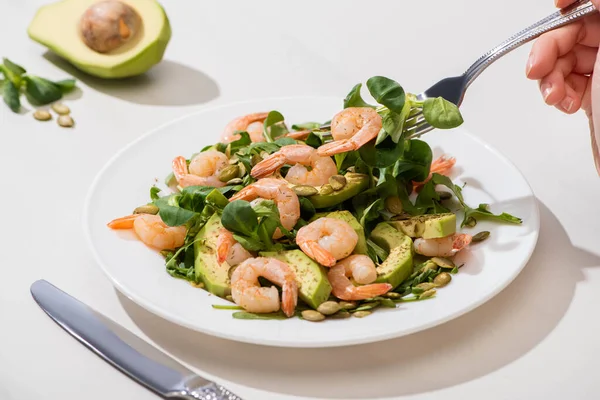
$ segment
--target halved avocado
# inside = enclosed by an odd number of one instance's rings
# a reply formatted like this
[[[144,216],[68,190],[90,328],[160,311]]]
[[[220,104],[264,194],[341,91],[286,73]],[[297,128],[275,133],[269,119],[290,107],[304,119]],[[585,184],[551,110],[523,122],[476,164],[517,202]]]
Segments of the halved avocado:
[[[345,177],[347,181],[346,185],[341,190],[332,192],[332,193],[324,195],[319,194],[307,197],[307,198],[313,205],[317,209],[329,208],[345,201],[357,195],[368,188],[369,183],[369,179],[368,175],[355,173],[346,173]]]
[[[363,227],[360,224],[350,211],[344,210],[326,213],[328,212],[321,213],[317,213],[310,221],[311,222],[315,220],[320,218],[325,217],[333,218],[342,220],[346,222],[354,229],[358,236],[358,241],[354,249],[353,254],[367,254],[367,244]]]
[[[195,256],[195,271],[196,277],[204,283],[206,288],[209,292],[221,297],[231,294],[231,283],[229,274],[230,266],[227,262],[218,263],[216,253],[216,239],[219,231],[222,227],[219,215],[215,213],[207,222],[198,233],[194,244]]]
[[[273,252],[261,252],[260,255],[264,257],[270,257],[275,258],[286,263],[294,270],[299,290],[299,296],[306,304],[315,309],[322,303],[328,299],[332,289],[327,276],[325,269],[307,256],[301,250],[289,250],[291,251]]]
[[[399,285],[411,275],[413,268],[413,242],[411,238],[390,225],[386,221],[378,224],[371,233],[370,239],[378,245],[390,253],[385,261],[376,268],[378,275],[377,283],[389,283],[395,288]]]
[[[98,0],[63,0],[58,2],[43,6],[39,9],[28,28],[29,37],[47,47],[82,71],[101,78],[120,78],[134,76],[143,73],[162,60],[163,55],[171,36],[171,27],[167,16],[161,5],[155,0],[120,0],[120,6],[138,15],[140,23],[134,29],[125,23],[123,18],[118,19],[115,30],[123,35],[123,41],[118,43],[114,49],[104,52],[97,46],[95,51],[88,41],[98,37],[97,31],[82,34],[81,19],[88,9],[102,2]],[[106,25],[96,24],[94,28],[103,29]]]

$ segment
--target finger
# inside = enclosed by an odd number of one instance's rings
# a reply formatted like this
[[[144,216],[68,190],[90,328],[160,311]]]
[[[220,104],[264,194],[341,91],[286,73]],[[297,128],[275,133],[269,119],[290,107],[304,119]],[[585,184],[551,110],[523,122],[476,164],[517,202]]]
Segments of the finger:
[[[565,96],[555,107],[565,113],[570,114],[574,114],[580,109],[581,105],[581,97],[579,97],[575,91],[570,85],[566,84],[565,87]]]
[[[541,79],[552,71],[558,58],[563,56],[572,50],[580,38],[583,26],[583,22],[579,21],[557,29],[540,36],[534,44],[531,50],[527,66],[526,74],[529,79]]]
[[[574,3],[577,0],[555,0],[555,6],[559,8],[564,8]]]
[[[586,76],[575,73],[572,73],[565,78],[565,84],[571,87],[579,98],[582,99],[582,104],[587,89],[590,78]]]
[[[562,101],[566,94],[565,81],[565,76],[568,76],[572,72],[576,62],[576,58],[574,53],[569,53],[563,57],[562,57],[557,60],[552,71],[542,79],[540,81],[540,90],[545,102],[549,105],[556,105],[561,101]]]
[[[590,74],[593,72],[596,60],[598,53],[598,48],[585,46],[583,45],[577,44],[573,49],[572,53],[575,55],[576,61],[574,66],[573,71],[579,74]]]

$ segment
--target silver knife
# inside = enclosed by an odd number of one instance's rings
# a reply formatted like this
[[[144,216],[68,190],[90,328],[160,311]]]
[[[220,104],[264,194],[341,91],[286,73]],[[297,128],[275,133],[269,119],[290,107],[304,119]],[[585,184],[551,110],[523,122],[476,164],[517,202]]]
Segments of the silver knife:
[[[199,376],[168,355],[162,352],[123,327],[44,280],[38,280],[32,284],[30,289],[33,297],[40,307],[59,325],[79,341],[106,361],[139,383],[165,398],[172,399],[216,400],[243,400],[223,387]]]

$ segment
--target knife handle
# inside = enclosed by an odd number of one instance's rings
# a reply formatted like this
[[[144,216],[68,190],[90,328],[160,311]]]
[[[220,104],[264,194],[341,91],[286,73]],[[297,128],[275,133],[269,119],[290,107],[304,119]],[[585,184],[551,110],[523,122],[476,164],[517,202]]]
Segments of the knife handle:
[[[186,391],[170,398],[177,398],[189,400],[244,400],[222,386],[212,383],[194,387],[193,382],[186,383]]]

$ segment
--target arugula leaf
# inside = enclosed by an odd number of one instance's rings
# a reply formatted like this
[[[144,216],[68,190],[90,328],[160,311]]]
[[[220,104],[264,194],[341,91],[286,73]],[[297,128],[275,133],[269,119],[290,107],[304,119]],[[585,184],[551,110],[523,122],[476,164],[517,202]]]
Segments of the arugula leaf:
[[[42,105],[49,104],[62,98],[62,92],[58,86],[52,82],[46,79],[35,76],[28,75],[23,78],[26,83],[26,93],[31,103]]]
[[[150,197],[153,201],[158,199],[161,197],[158,195],[161,191],[161,189],[155,186],[152,186],[150,190]]]
[[[231,154],[234,154],[238,152],[238,150],[243,148],[251,144],[252,142],[250,137],[248,133],[244,131],[241,132],[237,132],[237,133],[240,137],[241,138],[234,141],[232,141],[229,145]]]
[[[13,62],[6,58],[3,58],[3,65],[13,74],[17,76],[21,76],[27,72],[23,67]]]
[[[322,141],[320,137],[311,132],[305,141],[306,145],[308,145],[316,149],[322,145]],[[342,153],[340,154],[344,154],[346,153]]]
[[[246,236],[252,237],[258,226],[257,215],[249,202],[242,200],[236,200],[229,203],[223,210],[221,221],[223,226],[229,231]]]
[[[15,85],[10,79],[5,79],[3,85],[3,97],[4,101],[9,107],[15,113],[19,112],[21,105],[20,101],[19,92]]]
[[[273,142],[277,136],[278,137],[283,133],[276,130],[274,133],[273,127],[277,124],[284,122],[284,118],[282,114],[277,111],[271,111],[268,115],[264,122],[263,133],[268,143],[269,142]]]
[[[321,124],[316,122],[305,122],[307,123],[295,124],[292,125],[292,129],[296,131],[308,130],[312,130],[320,128]]]
[[[423,114],[425,119],[428,123],[436,128],[443,129],[450,129],[458,127],[464,122],[461,114],[457,106],[441,97],[429,98],[425,100],[423,107]]]
[[[376,146],[374,141],[369,142],[361,147],[358,151],[363,162],[370,167],[381,168],[387,167],[393,165],[402,155],[404,151],[404,142],[394,143],[390,138],[386,138],[383,142]]]
[[[360,92],[362,87],[361,82],[353,87],[344,100],[344,104],[343,105],[344,109],[351,107],[364,107],[377,108],[365,102],[361,96]]]
[[[406,187],[406,183],[397,178],[397,184],[398,197],[400,198],[404,211],[413,216],[420,215],[424,214],[426,210],[416,206],[410,201],[408,193]]]
[[[433,157],[433,153],[429,145],[425,142],[417,139],[408,141],[403,153],[394,166],[393,175],[396,177],[401,176],[406,180],[411,180],[421,182],[428,178]]]
[[[74,89],[76,85],[76,83],[75,79],[63,79],[65,80],[56,81],[53,83],[57,86],[58,86],[62,93],[67,93]]]
[[[367,86],[371,95],[375,98],[378,103],[397,113],[401,113],[405,103],[406,96],[403,88],[395,81],[382,76],[373,76],[367,82]]]

